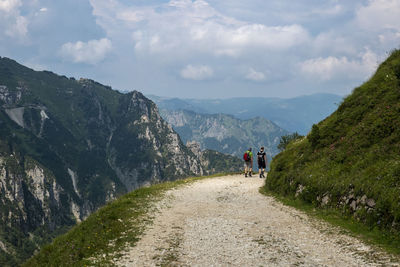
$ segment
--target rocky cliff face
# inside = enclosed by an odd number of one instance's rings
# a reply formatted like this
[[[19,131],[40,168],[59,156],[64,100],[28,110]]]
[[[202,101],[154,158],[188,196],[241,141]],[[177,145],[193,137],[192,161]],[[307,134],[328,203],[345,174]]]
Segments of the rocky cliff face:
[[[1,226],[0,230],[1,236],[2,250],[1,261],[3,266],[11,265],[18,263],[13,259],[20,259],[29,256],[29,251],[34,250],[36,246],[41,244],[53,236],[57,230],[66,229],[90,213],[90,209],[84,205],[80,205],[79,200],[72,197],[56,181],[55,177],[51,172],[36,161],[28,157],[23,158],[18,153],[7,151],[12,153],[8,154],[3,152],[0,158],[0,190],[1,194],[0,201],[1,207],[0,216]]]
[[[175,179],[191,175],[202,175],[208,167],[201,164],[201,159],[185,146],[178,135],[160,116],[155,104],[136,91],[126,94],[120,93],[93,81],[85,79],[77,80],[47,72],[36,72],[6,58],[0,58],[0,223],[0,265],[13,264],[31,255],[38,245],[46,242],[55,235],[83,219],[96,209],[117,196],[149,183]]]
[[[173,130],[160,116],[157,108],[154,103],[148,100],[140,93],[136,91],[128,95],[130,100],[121,104],[123,112],[121,117],[111,134],[108,146],[108,160],[112,169],[116,172],[118,177],[129,191],[150,182],[158,182],[167,179],[172,179],[189,175],[196,175],[203,174],[203,170],[198,157],[185,147],[181,141],[179,136]]]

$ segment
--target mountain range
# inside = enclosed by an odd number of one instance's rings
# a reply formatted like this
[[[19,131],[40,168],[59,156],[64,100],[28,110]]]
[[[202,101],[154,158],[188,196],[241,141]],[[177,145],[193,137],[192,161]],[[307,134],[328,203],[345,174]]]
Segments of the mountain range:
[[[273,122],[280,127],[290,132],[297,132],[303,135],[307,134],[313,124],[318,122],[326,117],[334,111],[341,102],[343,97],[338,95],[321,93],[322,94],[316,94],[286,99],[278,98],[249,97],[245,98],[209,99],[184,99],[164,97],[149,95],[148,97],[154,101],[160,109],[173,110],[184,110],[193,111],[200,114],[218,114],[220,113],[232,115],[237,118],[246,120],[258,117],[265,118]]]
[[[231,115],[221,114],[203,114],[185,110],[173,110],[161,109],[161,115],[179,134],[184,142],[195,141],[199,143],[202,149],[212,149],[226,154],[230,154],[241,158],[244,152],[251,146],[255,152],[263,145],[269,159],[270,159],[279,152],[277,146],[280,141],[280,137],[289,133],[267,119],[259,117],[251,119],[245,120],[238,119]]]
[[[186,147],[171,126],[161,118],[156,105],[137,91],[124,94],[89,79],[76,79],[58,75],[48,71],[38,72],[23,66],[10,59],[0,57],[0,235],[0,266],[15,265],[30,256],[39,247],[86,217],[104,204],[129,191],[150,184],[195,175],[209,174],[222,171],[237,171],[241,163],[240,159],[213,151],[201,151]]]

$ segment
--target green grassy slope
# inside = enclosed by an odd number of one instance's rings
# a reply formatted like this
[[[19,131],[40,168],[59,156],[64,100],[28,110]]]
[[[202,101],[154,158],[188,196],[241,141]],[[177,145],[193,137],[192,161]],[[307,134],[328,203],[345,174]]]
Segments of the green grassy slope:
[[[290,144],[285,151],[276,156],[272,162],[265,189],[286,196],[294,196],[314,205],[334,208],[346,215],[353,215],[356,219],[369,226],[400,233],[400,50],[393,52],[386,61],[382,63],[373,77],[347,97],[334,113],[314,127],[307,137],[301,140]]]

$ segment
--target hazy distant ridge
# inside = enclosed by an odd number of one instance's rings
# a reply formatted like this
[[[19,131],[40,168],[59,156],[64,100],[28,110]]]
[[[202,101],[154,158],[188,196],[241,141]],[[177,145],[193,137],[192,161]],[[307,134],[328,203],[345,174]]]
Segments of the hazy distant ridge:
[[[286,99],[280,98],[239,98],[217,99],[185,99],[161,97],[149,95],[148,97],[154,101],[160,109],[175,110],[190,110],[198,113],[209,114],[223,113],[232,115],[240,119],[251,119],[257,117],[262,117],[272,121],[282,128],[291,132],[298,132],[305,135],[311,128],[312,124],[316,123],[326,117],[334,111],[342,100],[342,96],[331,94],[316,94]]]
[[[259,117],[247,120],[238,119],[231,115],[221,114],[201,114],[185,110],[178,110],[174,111],[162,109],[160,114],[167,122],[171,124],[181,137],[184,142],[191,141],[195,141],[199,143],[202,149],[212,149],[224,153],[241,157],[248,147],[252,147],[255,150],[260,148],[260,146],[265,146],[267,154],[270,158],[278,153],[277,146],[282,135],[288,134],[288,132],[267,119]]]

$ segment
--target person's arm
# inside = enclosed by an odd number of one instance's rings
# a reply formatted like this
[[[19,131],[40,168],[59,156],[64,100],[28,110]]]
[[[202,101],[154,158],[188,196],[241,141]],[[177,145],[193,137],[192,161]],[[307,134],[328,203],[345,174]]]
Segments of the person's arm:
[[[264,158],[266,165],[268,165],[268,161],[267,160],[266,154],[264,154]]]

